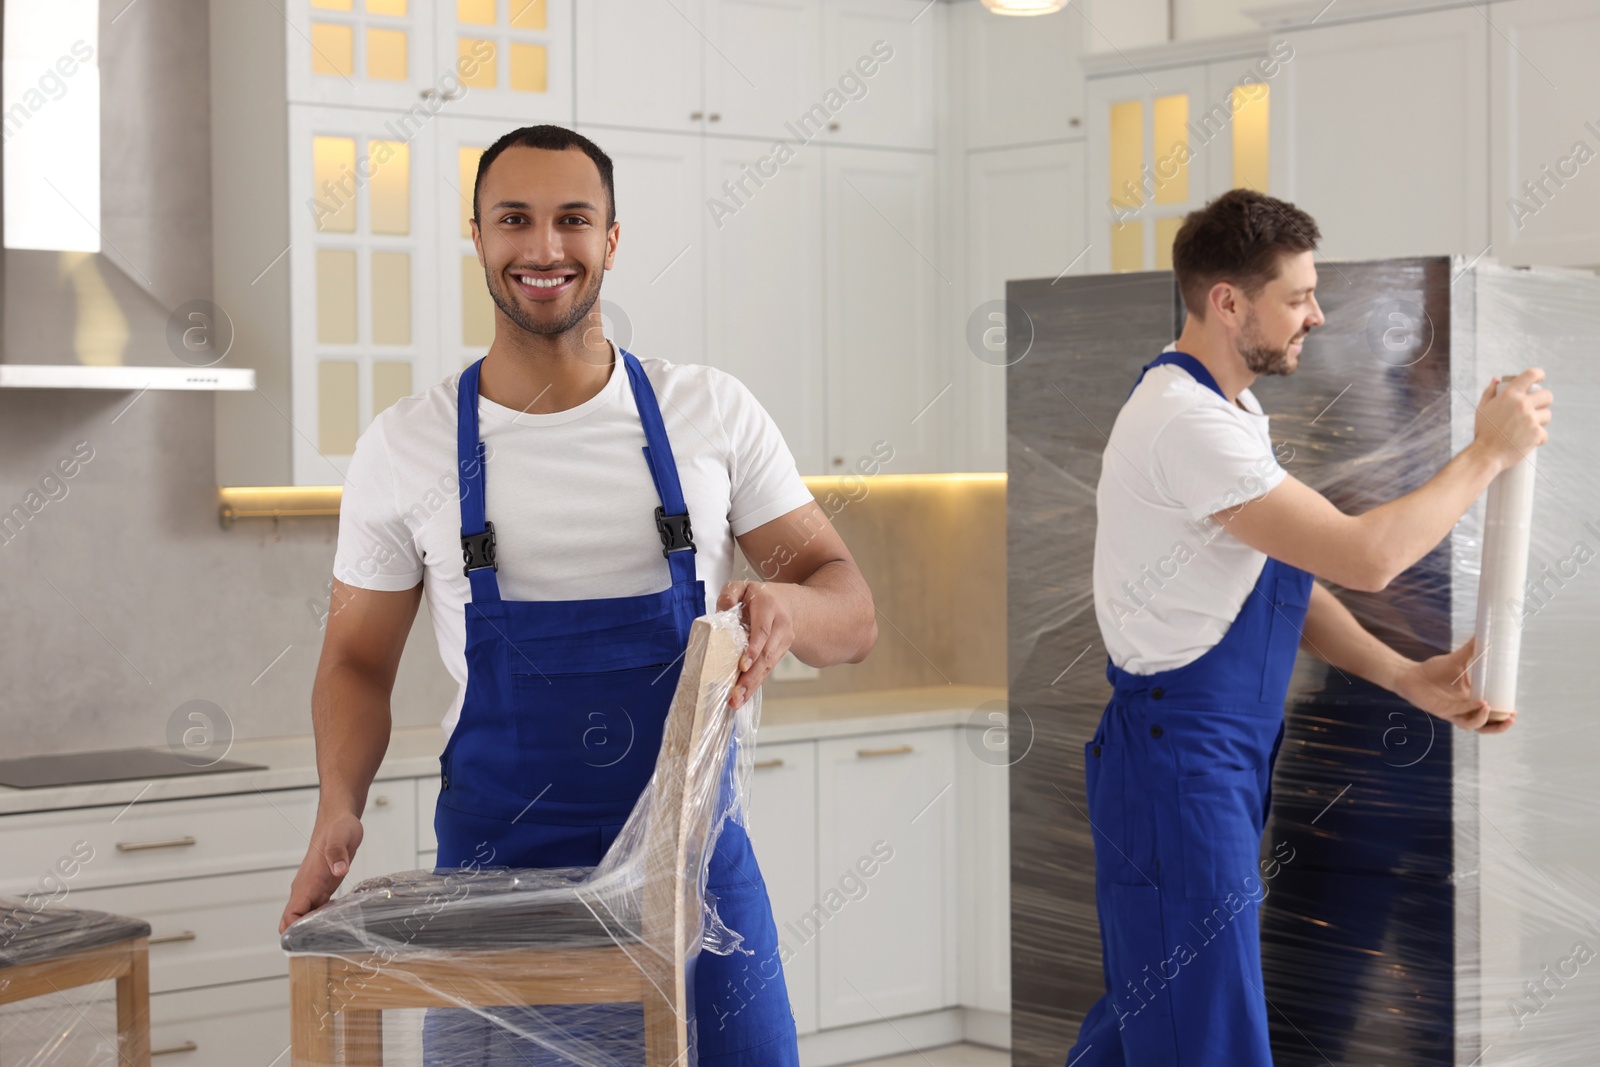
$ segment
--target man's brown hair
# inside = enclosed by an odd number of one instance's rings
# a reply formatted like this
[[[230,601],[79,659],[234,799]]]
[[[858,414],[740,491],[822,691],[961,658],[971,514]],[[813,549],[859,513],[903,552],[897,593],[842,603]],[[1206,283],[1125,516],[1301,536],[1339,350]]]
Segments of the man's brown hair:
[[[1249,189],[1234,189],[1188,215],[1175,237],[1172,253],[1173,267],[1187,311],[1199,320],[1204,320],[1210,289],[1219,282],[1231,282],[1253,299],[1278,273],[1280,256],[1315,250],[1321,235],[1313,218],[1292,204]]]

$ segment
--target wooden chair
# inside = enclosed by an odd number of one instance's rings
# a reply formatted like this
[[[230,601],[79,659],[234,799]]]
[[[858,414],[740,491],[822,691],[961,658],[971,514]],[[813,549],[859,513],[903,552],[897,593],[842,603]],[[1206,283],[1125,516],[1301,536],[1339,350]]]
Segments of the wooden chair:
[[[743,633],[702,616],[694,622],[653,777],[613,850],[598,869],[490,873],[417,871],[373,880],[297,921],[281,938],[289,953],[293,1067],[382,1064],[382,1011],[434,1007],[641,1003],[646,1067],[686,1064],[688,1048],[688,961],[698,947],[701,913],[700,882],[712,827],[706,817],[719,792],[736,715],[726,704],[744,645]],[[603,903],[606,880],[639,879],[643,882],[619,899],[639,913],[623,915]],[[440,900],[426,922],[416,921],[420,904]],[[631,838],[639,847],[619,862],[619,847]]]
[[[36,910],[24,904],[0,905],[0,1006],[107,980],[116,980],[118,1065],[150,1066],[148,950],[149,923],[103,912],[48,907]]]

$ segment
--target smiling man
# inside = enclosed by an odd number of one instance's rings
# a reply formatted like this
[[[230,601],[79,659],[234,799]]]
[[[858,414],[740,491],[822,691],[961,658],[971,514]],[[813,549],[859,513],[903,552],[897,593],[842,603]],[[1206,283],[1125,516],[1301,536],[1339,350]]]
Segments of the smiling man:
[[[495,308],[495,339],[483,360],[378,415],[359,442],[347,476],[334,569],[335,593],[313,696],[321,795],[314,835],[282,919],[282,926],[324,903],[339,885],[361,840],[360,814],[390,736],[390,693],[420,598],[426,593],[441,655],[460,688],[447,714],[437,810],[438,866],[595,866],[612,843],[652,773],[692,620],[710,610],[741,605],[751,638],[732,703],[747,700],[786,650],[816,666],[863,660],[877,639],[872,596],[844,544],[814,501],[773,421],[740,382],[716,369],[635,356],[610,344],[601,332],[596,301],[620,248],[611,159],[592,142],[564,128],[537,125],[508,133],[481,156],[474,194],[473,238]],[[796,1033],[781,972],[752,993],[743,956],[703,953],[694,975],[700,1063],[706,1067],[797,1065]],[[777,959],[776,934],[764,883],[744,828],[729,820],[710,860],[707,886],[722,920],[759,959]],[[533,1049],[461,1008],[431,1012],[424,1033],[428,1063],[544,1062]],[[732,581],[735,545],[751,561],[785,560],[770,582]]]
[[[1278,465],[1262,409],[1248,388],[1258,376],[1294,374],[1309,335],[1325,322],[1315,296],[1317,225],[1295,206],[1249,190],[1234,190],[1187,217],[1175,238],[1172,264],[1188,315],[1181,336],[1141,374],[1112,428],[1097,490],[1094,596],[1114,691],[1085,754],[1106,993],[1089,1011],[1066,1062],[1076,1067],[1262,1067],[1271,1065],[1256,910],[1265,892],[1257,867],[1274,763],[1284,730],[1284,704],[1298,648],[1464,729],[1502,733],[1515,719],[1490,724],[1488,703],[1470,698],[1466,673],[1474,642],[1422,662],[1410,661],[1369,634],[1313,575],[1354,590],[1378,591],[1439,544],[1497,474],[1545,441],[1551,394],[1531,389],[1544,375],[1536,368],[1482,394],[1473,441],[1421,488],[1359,516],[1348,516]],[[1184,548],[1197,522],[1214,534],[1196,550]]]

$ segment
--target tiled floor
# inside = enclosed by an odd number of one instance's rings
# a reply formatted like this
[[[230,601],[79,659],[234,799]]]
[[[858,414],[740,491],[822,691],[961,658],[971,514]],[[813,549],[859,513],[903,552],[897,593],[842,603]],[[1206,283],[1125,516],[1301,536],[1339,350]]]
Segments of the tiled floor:
[[[1010,1052],[966,1044],[957,1044],[920,1052],[915,1052],[888,1058],[860,1062],[852,1067],[1011,1067]]]

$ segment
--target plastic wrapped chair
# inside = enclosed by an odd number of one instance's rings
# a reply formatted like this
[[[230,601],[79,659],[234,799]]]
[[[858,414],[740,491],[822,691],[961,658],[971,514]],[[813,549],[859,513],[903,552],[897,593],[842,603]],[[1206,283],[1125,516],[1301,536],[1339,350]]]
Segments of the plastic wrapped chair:
[[[758,700],[730,710],[728,702],[747,640],[737,609],[695,619],[652,778],[598,868],[463,868],[413,871],[371,879],[293,924],[281,937],[290,958],[292,1061],[295,1067],[383,1064],[382,1011],[436,1007],[469,1008],[566,1063],[594,1066],[638,1061],[636,1051],[623,1058],[613,1051],[619,1044],[639,1048],[639,1011],[596,1010],[589,1022],[574,1027],[568,1014],[511,1022],[484,1009],[505,1006],[641,1004],[645,1067],[693,1067],[692,969],[704,936],[728,935],[704,897],[708,861],[725,817],[741,813],[750,759],[744,745],[753,735]],[[730,751],[739,755],[738,785],[725,789]]]
[[[0,1005],[59,993],[72,988],[114,979],[117,993],[117,1063],[150,1067],[148,949],[149,923],[105,912],[50,907],[36,908],[24,902],[0,902]]]

